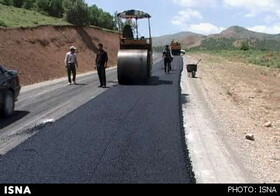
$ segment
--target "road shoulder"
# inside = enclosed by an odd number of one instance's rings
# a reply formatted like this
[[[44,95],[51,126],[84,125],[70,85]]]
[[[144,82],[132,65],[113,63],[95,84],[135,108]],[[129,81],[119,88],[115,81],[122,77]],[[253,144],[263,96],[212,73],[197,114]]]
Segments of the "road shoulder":
[[[184,125],[187,145],[189,149],[192,163],[197,183],[236,183],[255,182],[255,180],[249,177],[249,171],[240,163],[240,159],[231,148],[230,144],[227,140],[228,136],[227,133],[228,131],[221,118],[215,111],[203,86],[201,78],[190,78],[185,68],[183,69],[181,85],[182,93],[181,97],[183,104]],[[196,60],[185,57],[184,58],[184,65]]]

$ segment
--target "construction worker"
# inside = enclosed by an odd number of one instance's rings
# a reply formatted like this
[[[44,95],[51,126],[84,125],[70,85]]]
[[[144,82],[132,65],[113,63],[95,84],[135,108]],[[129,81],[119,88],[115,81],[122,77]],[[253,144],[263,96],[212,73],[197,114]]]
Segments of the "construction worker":
[[[70,85],[72,84],[71,75],[72,73],[73,75],[73,81],[75,85],[77,84],[76,81],[76,69],[79,67],[77,57],[76,50],[77,48],[73,46],[70,47],[70,52],[67,53],[65,58],[65,62],[68,76],[68,80]]]
[[[168,45],[166,45],[164,52],[163,50],[164,65],[165,73],[170,73],[171,69],[171,65],[172,59],[171,52]]]
[[[107,52],[103,49],[103,44],[99,43],[98,46],[99,49],[96,56],[96,69],[97,69],[100,82],[100,86],[98,87],[106,88],[106,70],[108,63],[108,56]]]

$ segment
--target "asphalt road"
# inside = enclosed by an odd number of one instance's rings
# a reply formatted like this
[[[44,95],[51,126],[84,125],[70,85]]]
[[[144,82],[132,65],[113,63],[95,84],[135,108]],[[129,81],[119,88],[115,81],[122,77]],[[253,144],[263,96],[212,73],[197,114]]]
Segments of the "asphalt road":
[[[12,118],[6,119],[0,119],[0,154],[4,154],[33,135],[36,131],[33,127],[40,125],[47,120],[55,121],[66,115],[109,89],[103,89],[97,88],[99,84],[97,74],[93,72],[88,74],[79,75],[77,81],[79,85],[68,85],[68,79],[64,78],[23,87],[19,96],[19,100],[16,104],[16,111]],[[110,87],[117,85],[116,69],[114,68],[107,71],[108,82]]]
[[[36,133],[26,141],[11,150],[0,158],[0,183],[191,183],[195,181],[192,175],[192,171],[185,142],[180,97],[180,76],[183,66],[183,61],[181,57],[175,57],[173,64],[173,72],[167,76],[162,69],[163,65],[162,61],[154,65],[152,78],[148,85],[120,86],[113,82],[109,89],[101,93],[85,104],[51,124],[29,131]]]

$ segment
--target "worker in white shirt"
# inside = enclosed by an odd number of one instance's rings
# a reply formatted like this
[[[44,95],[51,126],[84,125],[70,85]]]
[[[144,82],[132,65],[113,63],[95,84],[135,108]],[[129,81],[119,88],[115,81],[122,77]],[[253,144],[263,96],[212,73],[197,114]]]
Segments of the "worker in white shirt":
[[[67,53],[65,58],[66,68],[67,68],[68,80],[70,85],[72,84],[71,75],[72,73],[73,75],[73,81],[75,85],[77,84],[76,81],[76,70],[79,66],[78,63],[77,56],[76,52],[77,48],[73,46],[70,47],[70,52]]]

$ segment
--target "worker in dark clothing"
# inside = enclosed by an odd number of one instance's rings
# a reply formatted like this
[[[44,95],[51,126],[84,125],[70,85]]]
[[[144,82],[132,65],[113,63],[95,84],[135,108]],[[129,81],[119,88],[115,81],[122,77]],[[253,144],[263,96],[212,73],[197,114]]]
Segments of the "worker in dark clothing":
[[[134,37],[131,25],[125,25],[123,32],[123,38],[129,39],[133,39]]]
[[[104,51],[103,46],[103,44],[99,43],[101,44],[98,44],[99,49],[96,56],[96,69],[97,69],[100,82],[100,86],[98,87],[106,88],[106,70],[108,63],[108,55],[106,51]]]
[[[171,53],[168,45],[166,45],[164,52],[163,50],[164,65],[165,69],[165,73],[170,73],[171,69],[171,65],[172,59]]]

